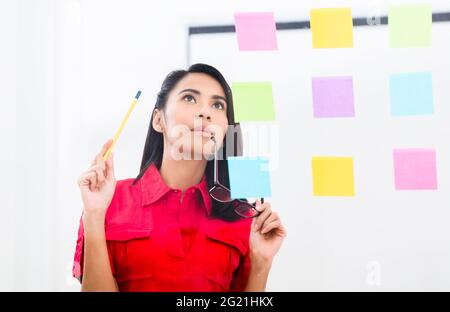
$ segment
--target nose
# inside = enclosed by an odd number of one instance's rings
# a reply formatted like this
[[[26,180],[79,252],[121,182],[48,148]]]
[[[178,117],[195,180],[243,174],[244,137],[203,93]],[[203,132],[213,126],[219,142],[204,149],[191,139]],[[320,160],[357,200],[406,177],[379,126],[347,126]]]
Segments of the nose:
[[[197,114],[196,117],[199,118],[204,118],[205,116],[201,113],[199,114]],[[209,122],[211,119],[211,118],[208,114],[208,116],[206,116],[206,118]]]
[[[205,118],[207,121],[211,121],[211,117],[208,111],[206,110],[208,109],[203,108],[196,114],[196,118],[203,118],[201,119]]]

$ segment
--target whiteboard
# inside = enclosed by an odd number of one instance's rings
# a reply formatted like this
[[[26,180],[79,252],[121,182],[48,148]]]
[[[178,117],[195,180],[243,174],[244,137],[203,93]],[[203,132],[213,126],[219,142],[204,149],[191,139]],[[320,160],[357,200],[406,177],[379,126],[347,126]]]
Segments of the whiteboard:
[[[217,67],[229,82],[260,81],[272,81],[276,115],[275,122],[242,123],[244,134],[244,155],[253,156],[253,152],[270,158],[272,198],[268,198],[274,210],[278,211],[288,231],[288,236],[274,262],[266,290],[277,291],[349,291],[450,290],[450,86],[450,22],[433,23],[431,48],[393,49],[389,47],[389,34],[387,25],[354,27],[354,49],[313,49],[310,29],[278,30],[278,51],[238,52],[235,32],[189,35],[187,44],[189,63],[203,62]],[[434,115],[391,117],[389,95],[389,75],[397,73],[431,71],[433,76]],[[432,148],[436,150],[438,190],[425,191],[396,191],[394,183],[393,152],[395,148]],[[314,119],[313,114],[311,79],[316,76],[353,76],[356,118],[338,118]],[[314,197],[312,190],[312,169],[311,160],[313,156],[348,156],[354,159],[355,197]],[[254,135],[254,128],[260,128],[258,135]]]

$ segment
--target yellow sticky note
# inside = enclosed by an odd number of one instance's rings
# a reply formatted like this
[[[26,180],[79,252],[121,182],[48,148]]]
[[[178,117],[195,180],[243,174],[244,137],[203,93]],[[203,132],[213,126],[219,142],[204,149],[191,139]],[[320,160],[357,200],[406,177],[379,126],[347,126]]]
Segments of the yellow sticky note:
[[[354,187],[353,159],[351,157],[313,157],[312,160],[313,184],[313,196],[355,196]]]
[[[353,22],[351,8],[328,8],[326,9],[312,9],[310,12],[310,25],[312,33],[313,48],[353,48]]]

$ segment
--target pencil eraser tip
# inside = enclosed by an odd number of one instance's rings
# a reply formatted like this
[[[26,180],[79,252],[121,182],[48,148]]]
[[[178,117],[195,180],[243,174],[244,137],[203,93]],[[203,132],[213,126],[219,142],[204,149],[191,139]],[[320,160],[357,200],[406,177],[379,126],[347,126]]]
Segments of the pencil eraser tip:
[[[137,99],[140,97],[141,93],[141,91],[138,91],[135,97]]]

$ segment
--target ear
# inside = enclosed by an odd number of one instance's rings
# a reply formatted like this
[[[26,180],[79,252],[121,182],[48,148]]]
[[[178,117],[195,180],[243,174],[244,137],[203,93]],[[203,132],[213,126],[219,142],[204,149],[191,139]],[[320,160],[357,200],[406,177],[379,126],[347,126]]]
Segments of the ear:
[[[159,109],[154,109],[153,113],[152,122],[152,126],[154,130],[160,133],[163,133],[163,123],[161,111],[157,110]]]

